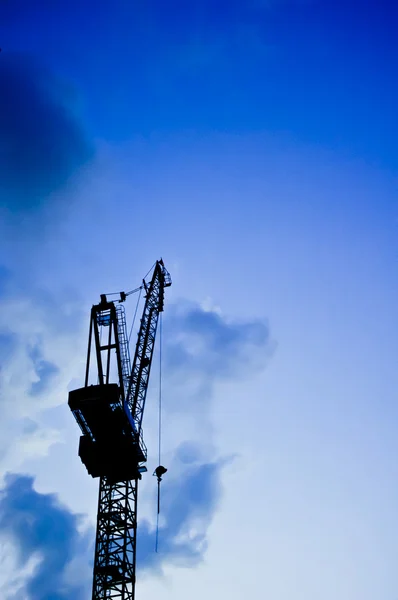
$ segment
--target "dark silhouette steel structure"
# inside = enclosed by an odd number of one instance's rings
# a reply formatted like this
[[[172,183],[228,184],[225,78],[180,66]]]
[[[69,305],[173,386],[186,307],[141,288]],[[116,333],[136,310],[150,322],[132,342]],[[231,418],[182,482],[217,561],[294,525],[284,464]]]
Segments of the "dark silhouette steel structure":
[[[92,600],[133,600],[135,595],[136,542],[137,520],[137,497],[138,481],[146,470],[147,451],[143,440],[142,423],[159,316],[164,307],[164,289],[171,285],[171,277],[160,259],[155,265],[150,283],[144,281],[141,289],[145,289],[145,304],[140,324],[133,362],[131,367],[129,347],[124,307],[121,303],[128,295],[122,292],[118,301],[108,301],[107,296],[102,294],[100,303],[92,307],[91,314],[85,379],[84,387],[70,392],[68,403],[82,432],[79,444],[79,455],[89,474],[100,479],[93,581]],[[94,385],[89,385],[93,361],[98,382]]]

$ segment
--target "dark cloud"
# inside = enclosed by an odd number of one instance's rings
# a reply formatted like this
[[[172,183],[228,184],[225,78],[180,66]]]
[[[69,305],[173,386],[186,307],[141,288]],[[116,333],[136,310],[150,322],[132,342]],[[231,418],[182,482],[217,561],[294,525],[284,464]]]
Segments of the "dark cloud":
[[[30,349],[29,355],[32,361],[36,376],[38,377],[38,380],[32,383],[29,394],[35,396],[39,395],[45,391],[52,381],[55,375],[59,372],[59,368],[55,364],[43,359],[41,350],[39,345],[36,345]]]
[[[12,211],[34,208],[53,192],[63,187],[74,172],[92,156],[92,150],[84,136],[80,124],[68,107],[61,85],[47,72],[31,60],[21,55],[9,55],[2,53],[0,62],[0,204]]]
[[[261,364],[269,354],[270,339],[267,324],[258,320],[239,322],[229,321],[215,312],[204,310],[196,305],[182,305],[173,309],[170,317],[166,319],[166,326],[173,334],[168,345],[166,354],[167,366],[170,370],[193,369],[206,375],[221,378],[233,376],[245,376],[246,372],[245,367],[258,364],[257,358]]]
[[[193,407],[189,400],[202,402],[212,396],[214,384],[218,381],[245,378],[264,367],[273,349],[273,343],[270,338],[269,329],[266,323],[260,320],[238,321],[230,321],[213,311],[208,311],[195,304],[182,304],[171,308],[165,320],[164,369],[167,385],[172,386],[174,390],[170,397],[177,397],[177,389],[188,386],[189,392],[184,391],[182,395],[190,394],[186,397],[185,410]],[[179,410],[183,409],[178,399]]]
[[[34,490],[32,477],[18,475],[7,475],[6,486],[0,497],[0,532],[3,538],[10,538],[16,547],[20,567],[25,567],[32,558],[39,557],[40,562],[26,580],[24,593],[18,591],[18,598],[25,597],[31,600],[82,600],[89,597],[90,580],[88,578],[90,571],[89,559],[92,540],[80,532],[81,518],[60,505],[55,495],[41,494]],[[68,568],[78,558],[77,569],[84,577],[74,577],[72,572],[68,574]]]

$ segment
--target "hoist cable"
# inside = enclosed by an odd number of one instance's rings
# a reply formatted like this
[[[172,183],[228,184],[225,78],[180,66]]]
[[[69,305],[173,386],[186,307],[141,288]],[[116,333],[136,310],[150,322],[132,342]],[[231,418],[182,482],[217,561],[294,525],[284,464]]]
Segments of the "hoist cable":
[[[158,480],[158,507],[157,514],[156,531],[155,550],[156,554],[158,552],[158,548],[159,528],[159,523],[160,503],[160,483]]]
[[[140,290],[136,306],[132,323],[128,339],[129,345],[130,343],[131,337],[133,330],[135,322],[138,309],[142,291],[142,286],[139,288]]]
[[[162,422],[162,313],[160,313],[159,318],[159,387],[158,410],[158,464],[161,465],[161,444]],[[155,551],[158,552],[159,524],[160,502],[160,477],[158,477],[157,512],[156,532]]]
[[[160,313],[159,320],[159,395],[158,418],[158,464],[161,465],[161,445],[162,423],[162,313]]]
[[[152,271],[156,264],[156,261],[155,261],[144,277],[143,279],[145,280],[149,273]]]

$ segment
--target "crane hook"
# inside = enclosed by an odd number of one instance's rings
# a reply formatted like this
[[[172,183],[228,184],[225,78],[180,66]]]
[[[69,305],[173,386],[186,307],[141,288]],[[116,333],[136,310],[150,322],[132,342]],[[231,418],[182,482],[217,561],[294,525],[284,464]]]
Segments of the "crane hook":
[[[162,477],[167,471],[167,470],[164,466],[160,465],[155,469],[153,475],[157,477],[158,488],[157,507],[157,513],[159,516],[160,510],[160,482],[162,481]]]
[[[167,471],[167,470],[164,466],[160,465],[155,469],[154,474],[152,475],[157,477],[158,490],[157,499],[157,514],[156,537],[155,550],[157,553],[158,549],[158,545],[159,525],[160,501],[160,482],[162,481],[162,477]]]
[[[158,482],[159,484],[162,480],[162,476],[167,472],[167,468],[161,465],[159,465],[155,470],[153,474],[153,475],[157,477]]]

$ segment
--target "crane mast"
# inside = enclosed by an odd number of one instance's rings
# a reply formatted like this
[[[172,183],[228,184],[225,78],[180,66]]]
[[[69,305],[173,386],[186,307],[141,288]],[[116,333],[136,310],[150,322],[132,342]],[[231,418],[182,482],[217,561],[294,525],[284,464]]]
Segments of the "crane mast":
[[[150,283],[143,281],[145,292],[145,304],[140,324],[132,367],[131,364],[124,306],[120,303],[125,300],[126,294],[122,292],[118,303],[107,300],[106,294],[101,296],[101,302],[92,307],[91,314],[85,380],[84,387],[70,392],[68,404],[82,432],[79,443],[79,455],[89,474],[100,478],[93,579],[92,600],[135,600],[135,586],[137,513],[137,499],[138,481],[146,470],[147,450],[143,441],[142,422],[159,317],[164,305],[164,289],[171,285],[171,278],[160,259],[155,265]],[[89,385],[93,353],[97,384]]]

